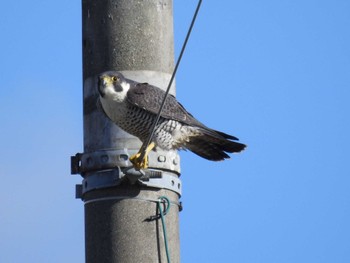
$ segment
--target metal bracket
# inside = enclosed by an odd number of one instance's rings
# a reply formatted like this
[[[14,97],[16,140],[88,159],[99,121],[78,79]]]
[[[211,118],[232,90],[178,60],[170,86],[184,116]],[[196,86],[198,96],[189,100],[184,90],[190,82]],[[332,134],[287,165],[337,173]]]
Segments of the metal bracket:
[[[71,157],[71,174],[84,174],[90,172],[116,168],[117,167],[131,167],[132,163],[129,161],[129,157],[136,153],[138,149],[125,149],[111,150],[101,150],[93,152],[83,153],[78,153],[74,156]],[[174,152],[168,151],[170,152],[151,152],[149,155],[149,166],[155,169],[170,170],[177,174],[180,174],[179,161],[178,155]]]
[[[126,167],[132,165],[128,159],[130,155],[126,149],[121,150],[102,150],[89,153],[78,153],[74,156],[71,156],[71,174],[84,174],[90,172],[108,169],[112,169],[118,167]]]
[[[93,190],[118,186],[125,180],[132,184],[138,184],[150,187],[162,189],[167,189],[175,192],[181,196],[182,188],[181,181],[178,177],[177,173],[158,169],[135,170],[128,159],[128,155],[125,150],[121,151],[114,150],[112,151],[101,151],[85,154],[78,153],[74,156],[71,157],[71,174],[81,174],[84,178],[81,185],[76,185],[76,198],[83,198],[84,194]]]

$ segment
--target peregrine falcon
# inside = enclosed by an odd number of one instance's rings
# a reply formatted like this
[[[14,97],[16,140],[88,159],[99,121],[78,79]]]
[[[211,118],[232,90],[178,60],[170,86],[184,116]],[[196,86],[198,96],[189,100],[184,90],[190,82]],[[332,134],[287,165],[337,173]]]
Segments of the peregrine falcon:
[[[148,153],[157,146],[165,151],[176,149],[187,149],[200,156],[206,159],[214,161],[218,161],[230,158],[227,153],[235,153],[240,152],[247,146],[238,142],[238,138],[219,131],[214,130],[207,127],[195,118],[178,102],[174,96],[168,95],[166,100],[153,136],[150,144],[147,148],[145,154],[138,153],[130,157],[130,160],[136,169],[146,169],[148,166]],[[108,71],[99,75],[98,80],[98,90],[100,95],[99,99],[103,110],[107,117],[125,131],[137,137],[143,142],[147,141],[150,133],[152,125],[155,120],[165,94],[164,90],[146,83],[139,83],[124,77],[121,73],[114,71]]]

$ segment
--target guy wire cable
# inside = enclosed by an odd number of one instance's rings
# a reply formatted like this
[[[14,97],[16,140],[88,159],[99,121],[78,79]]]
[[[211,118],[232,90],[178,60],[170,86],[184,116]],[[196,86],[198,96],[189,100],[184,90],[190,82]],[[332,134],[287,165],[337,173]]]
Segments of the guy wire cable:
[[[193,17],[188,31],[184,42],[177,61],[173,72],[167,88],[156,118],[152,126],[150,135],[149,136],[147,141],[145,141],[141,147],[141,154],[140,159],[143,159],[145,155],[146,151],[146,149],[151,142],[153,136],[157,125],[159,121],[161,113],[165,103],[167,97],[174,79],[181,60],[187,44],[189,38],[194,24],[202,2],[202,0],[199,0]]]

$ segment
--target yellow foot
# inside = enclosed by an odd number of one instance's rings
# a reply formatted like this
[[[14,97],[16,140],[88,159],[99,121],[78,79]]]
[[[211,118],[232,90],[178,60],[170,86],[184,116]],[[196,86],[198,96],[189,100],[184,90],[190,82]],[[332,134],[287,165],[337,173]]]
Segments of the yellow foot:
[[[143,146],[139,151],[139,152],[129,158],[129,159],[135,168],[136,169],[138,170],[143,169],[147,169],[148,167],[148,155],[151,150],[155,147],[155,143],[153,142],[147,146],[143,159],[142,157],[141,159],[142,151],[141,153]]]
[[[139,152],[130,157],[129,159],[133,165],[137,170],[143,169],[147,169],[148,167],[148,157],[146,154],[143,159],[139,158],[141,157],[141,153]]]

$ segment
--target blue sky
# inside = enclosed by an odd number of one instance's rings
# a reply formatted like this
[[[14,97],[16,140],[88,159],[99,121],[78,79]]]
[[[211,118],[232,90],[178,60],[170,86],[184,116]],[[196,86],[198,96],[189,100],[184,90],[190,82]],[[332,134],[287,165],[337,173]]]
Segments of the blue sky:
[[[184,210],[180,213],[181,262],[256,262],[269,263],[350,262],[350,181],[349,150],[350,74],[350,1],[317,1],[255,1],[243,1],[204,1],[190,41],[176,79],[178,99],[199,119],[210,127],[235,135],[248,145],[247,151],[227,161],[218,163],[205,161],[188,152],[181,153]],[[81,32],[80,0],[1,1],[0,79],[1,83],[0,110],[0,175],[2,186],[0,192],[0,262],[84,262],[84,233],[83,202],[74,199],[74,186],[81,181],[80,176],[70,176],[70,156],[82,150],[82,101]],[[178,54],[196,4],[196,1],[174,1],[175,47]]]

